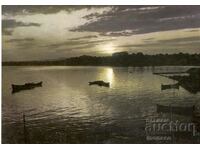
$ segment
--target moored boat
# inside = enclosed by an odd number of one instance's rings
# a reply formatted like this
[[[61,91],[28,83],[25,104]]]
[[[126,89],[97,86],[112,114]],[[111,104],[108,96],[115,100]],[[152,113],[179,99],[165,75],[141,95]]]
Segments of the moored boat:
[[[26,83],[22,85],[18,85],[12,84],[12,93],[18,92],[22,90],[27,90],[32,89],[36,87],[42,87],[42,82],[43,84],[42,80],[41,82],[36,83],[30,82],[32,83]]]
[[[110,83],[109,82],[105,82],[101,80],[97,81],[89,82],[89,85],[95,85],[107,87],[110,87]]]
[[[179,89],[179,84],[171,84],[165,85],[161,84],[161,90],[172,89]]]

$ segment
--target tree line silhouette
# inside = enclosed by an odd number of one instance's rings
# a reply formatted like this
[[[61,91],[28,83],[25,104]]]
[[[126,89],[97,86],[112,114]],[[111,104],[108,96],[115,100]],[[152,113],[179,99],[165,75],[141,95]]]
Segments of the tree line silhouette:
[[[101,57],[84,55],[79,57],[73,57],[60,60],[56,60],[36,61],[22,61],[18,62],[16,61],[2,62],[3,67],[4,66],[15,66],[42,65],[59,65],[80,66],[164,66],[168,65],[172,66],[189,65],[193,65],[197,66],[200,65],[200,54],[190,54],[186,53],[170,54],[163,54],[149,55],[141,53],[142,52],[129,54],[128,52],[120,52],[112,54],[112,56],[105,56]]]

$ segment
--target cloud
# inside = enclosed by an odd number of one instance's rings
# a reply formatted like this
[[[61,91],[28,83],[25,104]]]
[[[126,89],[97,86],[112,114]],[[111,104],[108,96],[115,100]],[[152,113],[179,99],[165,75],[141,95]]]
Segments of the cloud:
[[[100,33],[100,35],[105,36],[113,36],[111,37],[115,36],[113,37],[124,36],[129,36],[133,35],[134,32],[138,30],[132,31],[134,30],[125,30],[123,31],[109,32],[104,33]]]
[[[117,46],[120,47],[127,48],[131,47],[129,48],[134,47],[156,47],[171,46],[169,47],[174,46],[174,47],[179,46],[188,46],[189,43],[189,45],[192,44],[194,46],[200,46],[200,37],[196,36],[192,37],[188,37],[180,38],[171,39],[163,40],[154,41],[150,43],[148,42],[149,43],[135,44],[128,44]],[[152,39],[151,37],[150,39]]]
[[[88,54],[92,54],[100,56],[105,55],[111,55],[103,52],[110,48],[114,52],[126,50],[130,52],[134,52],[137,50],[141,52],[154,53],[166,53],[166,50],[174,50],[174,52],[181,51],[190,53],[194,52],[193,49],[199,53],[199,30],[196,29],[200,27],[200,6],[132,6],[115,6],[65,6],[61,5],[51,6],[25,6],[21,5],[15,6],[2,6],[2,29],[3,39],[2,44],[3,54],[7,59],[12,60],[17,59],[22,60],[26,59],[30,60],[37,59],[44,59],[64,57],[70,57]]]
[[[12,39],[5,41],[9,43],[13,43],[26,42],[31,42],[35,40],[36,39],[30,38],[25,38],[21,39]]]
[[[97,38],[99,36],[93,35],[90,35],[86,36],[74,38],[68,39],[73,41],[75,40],[77,40],[88,39]]]
[[[82,47],[84,46],[89,47],[85,45],[92,45],[93,48],[94,46],[99,44],[102,43],[112,41],[115,39],[104,39],[102,40],[95,40],[91,41],[85,40],[69,41],[67,41],[59,43],[52,44],[43,46],[44,47],[53,48],[57,49],[56,48],[64,47],[63,46],[71,47],[75,47],[79,48],[77,47]]]
[[[41,25],[37,23],[24,23],[26,22],[17,21],[14,19],[3,19],[2,22],[2,34],[5,35],[12,35],[13,31],[14,28],[21,27],[28,27],[33,26],[38,27]]]
[[[41,25],[37,23],[27,23],[19,21],[17,21],[13,19],[5,19],[3,20],[2,21],[2,28],[9,28],[24,27],[34,26],[38,27]]]
[[[59,48],[59,47],[54,51],[58,52],[62,52],[67,51],[67,52],[78,51],[87,49],[87,50],[91,48],[93,48],[97,45],[95,44],[87,44],[83,45],[78,45],[74,47],[69,47],[71,46],[67,47]]]
[[[119,34],[112,34],[122,36],[117,32],[122,32],[126,30],[135,31],[131,33],[132,35],[137,34],[142,34],[156,32],[174,30],[179,29],[192,28],[196,28],[200,27],[200,6],[136,6],[138,7],[132,6],[116,6],[110,11],[102,14],[94,13],[84,17],[90,21],[83,25],[81,25],[71,30],[72,31],[86,32],[84,31],[93,32],[98,32],[103,35],[109,35],[109,33],[117,33]]]
[[[143,39],[143,42],[148,43],[153,42],[151,41],[155,40],[155,38],[147,38]]]
[[[190,30],[185,32],[199,32],[200,30],[198,29],[194,29]]]
[[[199,43],[200,39],[200,36],[195,36],[193,37],[187,37],[172,39],[164,40],[160,40],[157,42],[162,43],[171,43],[169,44],[174,43],[180,43],[184,44],[186,42],[192,42],[190,43],[198,41]]]
[[[24,49],[24,50],[34,48],[40,48],[42,44],[42,42],[38,40],[36,40],[33,38],[27,37],[29,38],[15,38],[7,40],[5,40],[4,44],[3,42],[3,46],[4,46],[8,47],[8,45],[10,49],[16,49],[20,51]]]
[[[6,29],[2,29],[2,35],[8,35],[8,36],[12,35],[13,31],[11,30]]]
[[[57,13],[63,10],[68,12],[71,13],[73,11],[84,9],[88,9],[97,8],[108,7],[106,6],[93,6],[87,5],[89,6],[79,5],[47,5],[3,5],[2,8],[3,15],[14,15],[31,14],[50,14]]]
[[[142,40],[146,41],[150,41],[156,38],[146,38]]]

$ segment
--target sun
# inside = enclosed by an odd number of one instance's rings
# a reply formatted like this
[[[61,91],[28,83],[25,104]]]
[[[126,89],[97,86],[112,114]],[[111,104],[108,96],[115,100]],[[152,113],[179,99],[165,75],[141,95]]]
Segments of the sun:
[[[113,43],[107,43],[109,44],[105,44],[103,47],[103,49],[105,52],[106,53],[112,54],[113,53],[115,48],[114,47]]]

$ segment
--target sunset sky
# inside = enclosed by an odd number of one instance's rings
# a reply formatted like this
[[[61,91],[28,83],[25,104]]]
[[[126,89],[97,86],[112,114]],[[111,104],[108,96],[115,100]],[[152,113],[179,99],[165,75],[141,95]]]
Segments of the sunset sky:
[[[127,51],[130,53],[142,52],[146,54],[170,53],[177,53],[181,52],[186,53],[200,53],[200,6],[149,6],[144,6],[2,6],[2,40],[3,50],[2,48],[3,61],[43,60],[52,59],[58,59],[82,55],[105,56],[111,55],[112,53],[122,51]]]

